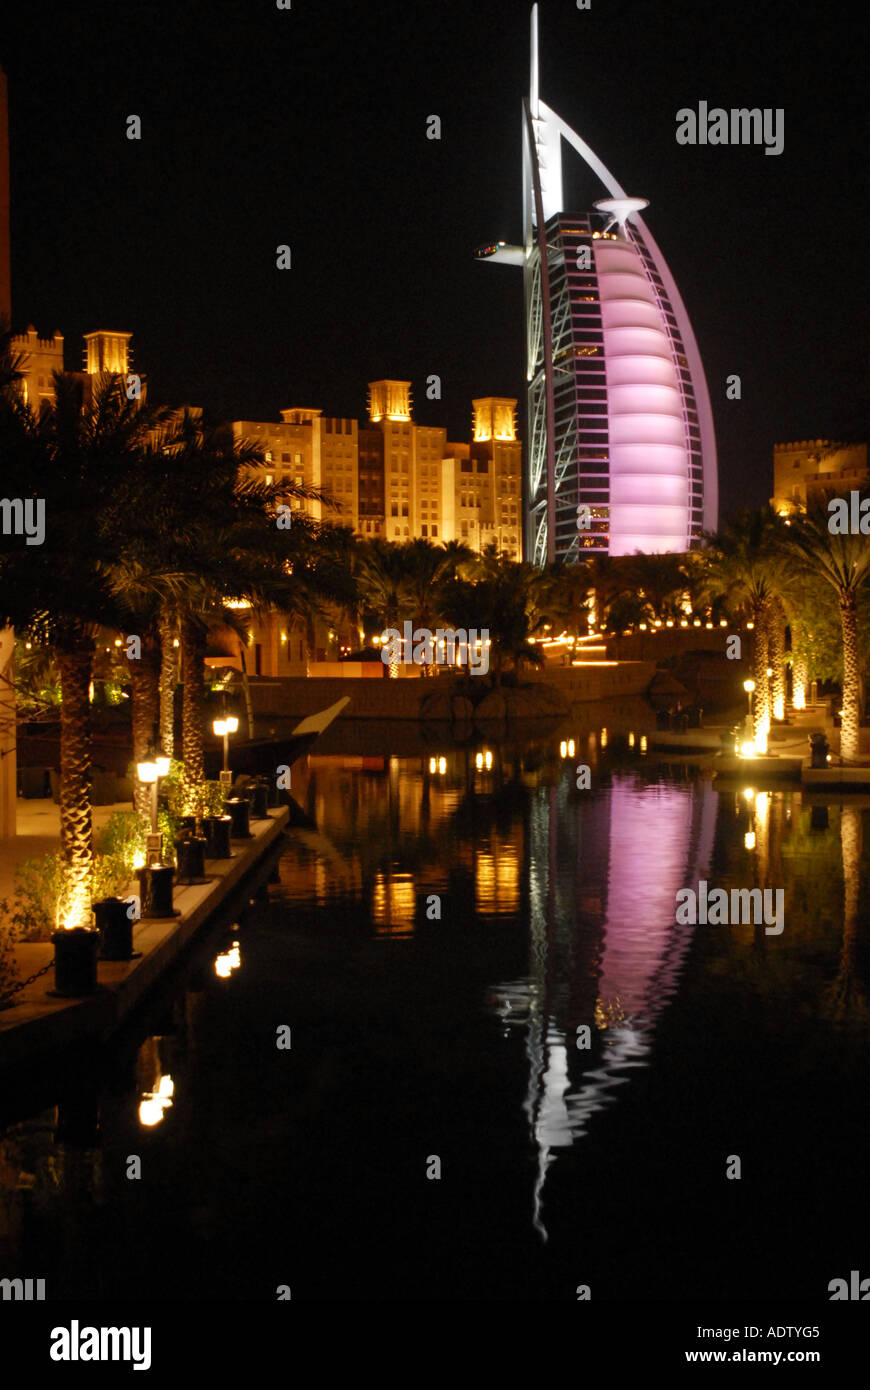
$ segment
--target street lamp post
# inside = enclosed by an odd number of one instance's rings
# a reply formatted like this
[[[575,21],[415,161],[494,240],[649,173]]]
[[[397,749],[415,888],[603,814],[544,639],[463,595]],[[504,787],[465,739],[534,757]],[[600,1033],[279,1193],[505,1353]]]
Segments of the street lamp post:
[[[234,716],[224,716],[213,721],[213,730],[216,736],[221,737],[223,741],[223,766],[220,776],[220,781],[223,786],[230,788],[232,784],[232,774],[228,767],[228,744],[229,736],[237,732],[239,724],[238,718]]]
[[[157,755],[150,751],[145,760],[137,764],[138,777],[141,782],[151,787],[151,832],[146,839],[146,857],[149,861],[153,854],[162,862],[162,838],[158,828],[158,781],[169,773],[170,759],[163,755]]]

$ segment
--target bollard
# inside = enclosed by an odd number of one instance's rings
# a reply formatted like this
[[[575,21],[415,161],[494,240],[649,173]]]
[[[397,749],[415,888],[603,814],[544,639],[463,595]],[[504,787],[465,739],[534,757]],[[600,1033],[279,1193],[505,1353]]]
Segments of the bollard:
[[[208,882],[205,876],[204,859],[208,841],[205,836],[190,836],[181,837],[175,841],[177,861],[178,882],[189,884]]]
[[[173,917],[181,914],[172,905],[172,893],[174,874],[174,867],[154,864],[138,870],[138,876],[140,885],[141,919],[159,919]]]
[[[232,857],[232,852],[230,844],[230,833],[232,822],[230,815],[223,816],[208,816],[203,819],[203,826],[207,842],[206,857],[213,859],[228,859]]]
[[[225,808],[230,814],[232,827],[231,836],[235,839],[243,839],[252,838],[249,827],[249,817],[250,805],[245,797],[235,797],[226,799]]]
[[[808,736],[811,752],[811,769],[825,769],[828,763],[829,744],[824,732],[814,732]]]
[[[258,781],[253,786],[253,794],[251,804],[251,813],[254,819],[264,819],[269,818],[268,806],[269,802],[269,784],[263,781]]]
[[[55,988],[53,993],[62,997],[80,997],[94,993],[97,988],[97,953],[100,942],[99,932],[88,928],[74,928],[55,932],[51,937],[55,950]]]
[[[128,914],[128,901],[117,897],[109,897],[93,903],[92,907],[100,935],[100,958],[104,960],[131,960],[134,956],[132,943],[133,937],[133,923]]]

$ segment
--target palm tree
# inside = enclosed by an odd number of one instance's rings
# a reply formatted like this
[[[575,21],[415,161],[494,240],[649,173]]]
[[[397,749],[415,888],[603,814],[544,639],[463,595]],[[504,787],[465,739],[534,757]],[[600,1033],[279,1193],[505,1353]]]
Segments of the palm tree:
[[[406,585],[406,565],[402,547],[396,546],[379,537],[361,542],[355,554],[355,576],[360,602],[364,609],[374,614],[385,629],[398,630],[400,622],[410,615],[410,603]],[[394,644],[391,648],[391,659],[389,665],[389,678],[398,678],[399,663]]]
[[[767,675],[769,630],[768,621],[772,603],[785,584],[786,566],[780,543],[784,525],[771,506],[754,511],[744,510],[733,522],[712,539],[712,545],[704,555],[705,589],[710,598],[723,597],[732,612],[742,612],[752,624],[752,673],[755,684],[753,700],[753,735],[757,749],[765,751],[771,719],[770,689]]]
[[[445,586],[443,598],[444,610],[449,619],[467,629],[472,627],[488,632],[490,677],[492,686],[499,689],[506,671],[520,672],[523,665],[543,665],[543,654],[529,639],[542,632],[547,610],[548,584],[546,573],[527,563],[502,560],[474,583],[458,580]]]
[[[793,518],[782,540],[782,553],[805,574],[821,577],[836,595],[840,619],[843,663],[841,738],[841,756],[844,762],[852,762],[858,759],[863,679],[859,641],[858,608],[859,594],[870,573],[870,547],[865,536],[849,532],[841,534],[830,531],[831,515],[827,505],[837,494],[825,492],[810,504],[806,512]]]
[[[405,573],[404,592],[414,630],[421,629],[433,632],[440,622],[442,597],[445,585],[455,580],[457,573],[471,563],[473,552],[460,542],[451,542],[449,551],[444,545],[436,545],[427,539],[416,538],[400,548]],[[424,676],[434,675],[434,666],[425,663],[421,668]]]
[[[297,587],[292,577],[292,559],[300,526],[284,529],[276,524],[276,506],[289,497],[321,497],[317,490],[284,482],[265,484],[259,472],[266,466],[261,445],[236,439],[227,427],[208,428],[186,410],[173,426],[156,436],[119,506],[131,518],[122,552],[110,570],[114,592],[129,606],[148,613],[156,605],[156,622],[163,644],[164,702],[161,714],[163,750],[169,743],[172,720],[167,653],[174,632],[179,632],[182,673],[182,746],[184,805],[189,813],[197,810],[204,773],[203,744],[205,705],[204,659],[209,627],[233,625],[233,612],[228,603],[258,609],[273,603],[291,604]]]
[[[118,609],[105,576],[124,541],[115,505],[115,490],[135,474],[149,431],[160,426],[166,412],[128,399],[121,377],[106,375],[93,383],[91,398],[85,403],[82,381],[70,375],[55,373],[55,402],[42,404],[39,415],[22,403],[13,384],[0,391],[0,426],[6,486],[20,497],[32,496],[36,484],[45,507],[46,523],[43,544],[32,547],[15,536],[3,536],[0,548],[0,622],[52,647],[61,678],[60,830],[62,854],[67,867],[68,896],[62,913],[64,926],[89,925],[92,871],[90,690],[96,635],[100,627],[118,627]]]

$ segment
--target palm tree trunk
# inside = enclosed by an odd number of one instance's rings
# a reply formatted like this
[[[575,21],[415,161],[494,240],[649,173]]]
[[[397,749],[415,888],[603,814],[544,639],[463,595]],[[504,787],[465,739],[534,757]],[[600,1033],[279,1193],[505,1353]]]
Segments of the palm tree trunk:
[[[841,756],[844,761],[856,761],[859,754],[860,702],[860,672],[856,594],[848,590],[840,593],[840,609],[842,632],[844,671],[842,693],[841,742]]]
[[[253,740],[255,736],[254,729],[255,725],[254,718],[254,712],[246,663],[244,643],[240,637],[239,642],[239,651],[241,667],[242,686],[248,727],[247,736],[249,740]]]
[[[752,610],[754,620],[752,654],[753,678],[755,682],[755,689],[753,693],[753,737],[758,747],[766,744],[766,739],[770,724],[770,711],[769,684],[766,672],[768,661],[768,634],[766,605],[757,603]]]
[[[792,656],[792,705],[795,710],[805,710],[807,705],[808,665],[806,656],[803,646],[804,635],[801,626],[793,619],[790,624],[791,630]]]
[[[153,741],[155,724],[158,718],[159,704],[159,677],[161,660],[153,644],[147,641],[143,646],[140,660],[131,663],[133,762],[144,762]],[[151,811],[151,787],[135,778],[133,803],[135,811],[149,819]]]
[[[175,624],[172,616],[167,609],[162,609],[159,617],[160,651],[161,656],[159,682],[159,740],[161,752],[170,758],[174,758],[174,738],[175,716],[174,700],[176,681],[174,638],[175,634]]]
[[[770,679],[772,715],[774,719],[781,721],[785,719],[786,682],[785,677],[785,617],[780,603],[776,602],[771,606],[769,624],[769,650],[770,664],[773,673]]]
[[[184,802],[185,814],[198,813],[198,790],[204,779],[203,740],[204,710],[204,658],[206,642],[204,629],[192,618],[184,617],[181,626],[183,695],[182,702],[182,743]]]
[[[61,925],[66,928],[91,926],[91,889],[93,865],[91,759],[91,717],[89,691],[93,667],[94,645],[90,638],[68,650],[56,648],[56,656],[61,678],[61,740],[59,789],[61,849],[66,869],[66,890]]]
[[[808,668],[805,656],[799,652],[793,657],[792,668],[792,705],[797,710],[805,710],[807,705]]]

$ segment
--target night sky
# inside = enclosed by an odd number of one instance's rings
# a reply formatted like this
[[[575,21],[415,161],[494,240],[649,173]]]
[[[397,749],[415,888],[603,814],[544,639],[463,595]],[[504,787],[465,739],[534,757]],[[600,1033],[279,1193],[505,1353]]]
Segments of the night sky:
[[[417,422],[445,426],[451,439],[468,439],[472,396],[512,395],[524,402],[522,274],[473,261],[472,250],[489,239],[521,239],[521,100],[528,90],[528,3],[475,0],[397,3],[294,0],[287,12],[266,1],[19,5],[3,22],[0,56],[9,76],[12,185],[13,327],[65,333],[68,368],[80,367],[80,334],[100,327],[133,331],[134,360],[157,400],[198,403],[212,419],[277,419],[280,408],[301,404],[363,419],[366,381],[390,375],[414,381]],[[773,442],[821,436],[867,439],[866,38],[842,6],[695,0],[593,0],[590,12],[567,0],[542,0],[540,95],[582,134],[628,191],[650,199],[647,221],[675,275],[698,337],[716,414],[722,515],[771,495]],[[680,147],[675,141],[676,111],[704,100],[712,105],[785,108],[785,152],[769,157],[761,146]],[[566,150],[565,169],[576,169],[577,208],[588,207],[602,191]],[[727,374],[742,376],[743,400],[725,400]],[[442,376],[443,401],[425,400],[425,378]],[[291,246],[292,270],[276,270],[276,246]],[[130,113],[142,118],[142,141],[125,138]],[[426,140],[426,117],[442,120],[442,141]]]

